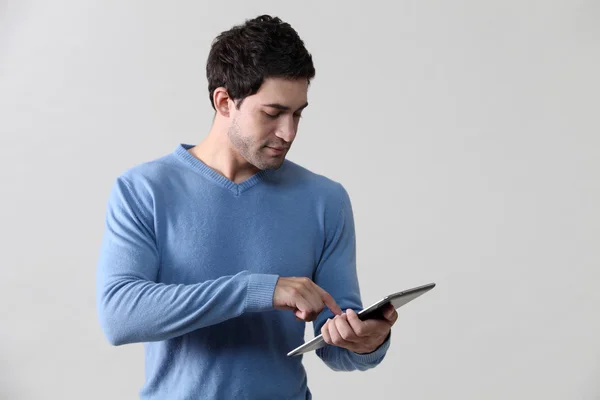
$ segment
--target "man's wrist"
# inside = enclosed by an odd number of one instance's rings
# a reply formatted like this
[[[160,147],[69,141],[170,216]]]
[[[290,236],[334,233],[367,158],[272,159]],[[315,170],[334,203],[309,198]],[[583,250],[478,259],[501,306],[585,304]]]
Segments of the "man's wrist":
[[[367,352],[362,353],[356,352],[355,353],[355,354],[362,355],[366,355],[374,353],[378,350],[387,342],[391,335],[391,329],[390,331],[386,337],[380,342],[374,350]]]

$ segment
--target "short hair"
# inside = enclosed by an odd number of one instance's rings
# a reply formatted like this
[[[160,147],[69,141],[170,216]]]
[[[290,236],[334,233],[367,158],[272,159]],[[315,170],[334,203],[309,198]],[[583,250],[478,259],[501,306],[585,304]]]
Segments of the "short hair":
[[[309,86],[311,80],[316,75],[311,55],[306,49],[303,41],[290,25],[279,18],[266,15],[262,15],[252,19],[246,20],[244,24],[236,25],[229,30],[222,32],[213,40],[209,54],[206,67],[209,95],[212,107],[216,110],[213,99],[214,90],[219,87],[225,87],[229,95],[234,101],[239,100],[235,105],[238,110],[245,97],[255,94],[261,86],[265,78],[276,77],[287,79],[307,79]]]

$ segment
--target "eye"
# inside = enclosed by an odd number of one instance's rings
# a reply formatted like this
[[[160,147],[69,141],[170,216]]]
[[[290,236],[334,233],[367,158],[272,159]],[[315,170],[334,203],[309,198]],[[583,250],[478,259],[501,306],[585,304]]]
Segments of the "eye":
[[[273,119],[274,119],[278,118],[281,114],[281,113],[273,115],[265,112],[265,114],[268,118]],[[300,114],[294,114],[294,117],[297,118],[302,118],[302,115]]]

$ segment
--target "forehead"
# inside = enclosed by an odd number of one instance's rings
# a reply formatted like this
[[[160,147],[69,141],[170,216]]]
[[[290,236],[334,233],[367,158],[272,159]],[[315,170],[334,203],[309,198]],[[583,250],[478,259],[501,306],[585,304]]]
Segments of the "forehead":
[[[253,103],[258,106],[262,104],[278,103],[289,107],[295,109],[301,106],[307,102],[308,82],[305,78],[292,80],[280,78],[266,78],[257,93],[253,97]]]

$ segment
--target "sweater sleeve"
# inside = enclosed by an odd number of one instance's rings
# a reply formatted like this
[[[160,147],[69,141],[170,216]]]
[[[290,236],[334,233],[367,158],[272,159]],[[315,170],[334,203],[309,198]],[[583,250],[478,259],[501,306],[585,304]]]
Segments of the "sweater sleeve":
[[[341,197],[339,204],[339,208],[329,211],[330,217],[326,217],[326,239],[324,249],[314,275],[314,282],[332,295],[343,311],[350,308],[358,312],[363,308],[361,299],[356,267],[356,243],[354,219],[351,203],[348,193],[342,185],[338,183]],[[383,360],[390,345],[391,333],[381,346],[373,352],[366,354],[359,354],[337,346],[329,345],[316,350],[316,354],[321,358],[328,367],[337,371],[367,370],[376,366]],[[326,307],[313,323],[315,337],[320,334],[321,329],[327,319],[333,317],[333,313]]]
[[[143,196],[134,192],[124,177],[119,177],[111,189],[105,219],[105,227],[96,274],[96,299],[98,315],[101,327],[109,342],[114,345],[165,340],[236,317],[246,312],[257,312],[273,309],[273,293],[279,275],[250,273],[242,271],[234,275],[188,285],[156,283],[159,267],[159,254],[155,235],[152,206],[140,200]]]

